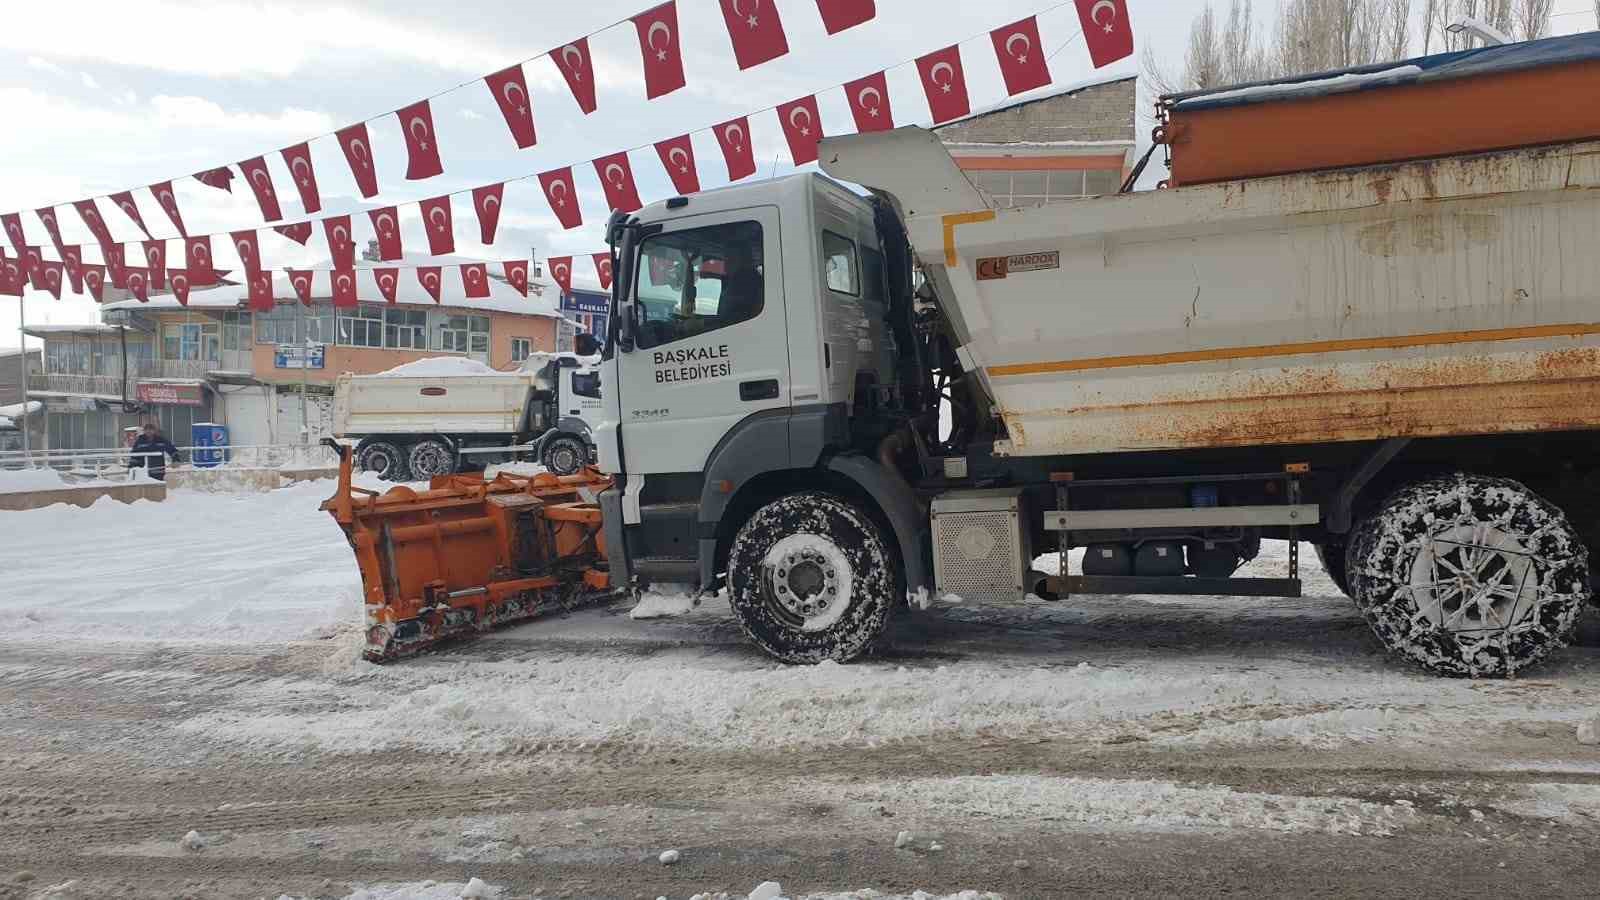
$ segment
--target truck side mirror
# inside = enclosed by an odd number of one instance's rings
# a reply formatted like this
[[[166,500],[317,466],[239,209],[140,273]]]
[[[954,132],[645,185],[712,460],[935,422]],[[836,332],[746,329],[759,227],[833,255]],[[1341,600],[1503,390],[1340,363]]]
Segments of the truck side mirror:
[[[599,342],[593,335],[587,332],[576,334],[574,341],[574,349],[576,354],[580,356],[592,356],[600,351]]]

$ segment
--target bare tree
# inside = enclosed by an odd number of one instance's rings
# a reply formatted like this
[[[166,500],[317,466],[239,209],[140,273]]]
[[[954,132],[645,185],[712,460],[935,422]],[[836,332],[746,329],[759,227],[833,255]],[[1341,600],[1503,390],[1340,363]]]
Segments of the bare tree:
[[[1428,30],[1441,51],[1453,51],[1467,49],[1480,45],[1478,39],[1466,32],[1451,34],[1445,28],[1458,17],[1466,16],[1487,24],[1509,35],[1514,35],[1514,10],[1519,0],[1439,0],[1434,16],[1424,22],[1424,28]],[[1548,11],[1544,17],[1548,21]]]
[[[1554,0],[1514,0],[1512,11],[1512,27],[1508,34],[1518,40],[1533,40],[1548,36],[1554,4]]]
[[[1275,48],[1279,58],[1278,68],[1285,73],[1303,73],[1390,60],[1404,56],[1408,46],[1409,0],[1288,0],[1279,11]]]

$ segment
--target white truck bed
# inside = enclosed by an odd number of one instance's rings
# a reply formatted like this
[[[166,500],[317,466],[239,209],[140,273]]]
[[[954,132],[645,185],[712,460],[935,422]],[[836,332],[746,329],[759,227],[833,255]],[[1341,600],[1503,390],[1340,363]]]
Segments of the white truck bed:
[[[534,374],[525,371],[490,375],[403,376],[341,374],[335,386],[332,432],[338,437],[380,434],[510,434],[518,431]]]

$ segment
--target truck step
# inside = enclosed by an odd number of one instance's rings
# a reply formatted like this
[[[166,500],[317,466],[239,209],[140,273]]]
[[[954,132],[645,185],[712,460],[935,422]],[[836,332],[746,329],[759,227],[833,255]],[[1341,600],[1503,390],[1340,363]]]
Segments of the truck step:
[[[1049,587],[1063,597],[1073,594],[1127,594],[1208,595],[1266,597],[1302,597],[1302,584],[1299,578],[1205,578],[1189,576],[1075,576],[1048,578]]]

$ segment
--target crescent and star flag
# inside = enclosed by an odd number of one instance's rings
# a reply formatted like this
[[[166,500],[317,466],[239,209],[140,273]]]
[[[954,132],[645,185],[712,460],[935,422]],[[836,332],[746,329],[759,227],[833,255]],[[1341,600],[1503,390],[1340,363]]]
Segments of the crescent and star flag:
[[[423,266],[415,268],[419,284],[424,288],[436,303],[440,303],[442,282],[441,278],[442,266]]]
[[[105,266],[100,264],[85,264],[83,268],[83,277],[84,283],[90,294],[97,302],[103,302],[103,291],[105,280]]]
[[[820,121],[820,115],[816,98],[812,95],[777,106],[777,113],[791,152],[793,162],[796,166],[815,161],[818,157],[818,143],[823,136]]]
[[[1126,0],[1076,0],[1076,7],[1093,66],[1099,68],[1131,55],[1133,51],[1133,37],[1128,19]]]
[[[571,294],[572,256],[552,256],[547,259],[550,269],[552,279],[558,284],[564,294]]]
[[[459,267],[465,291],[465,296],[469,298],[486,298],[491,295],[488,281],[486,264],[481,263],[461,264]]]
[[[845,84],[844,88],[850,109],[858,131],[863,133],[889,130],[893,128],[892,113],[884,71]]]
[[[994,30],[990,34],[1008,94],[1013,96],[1049,84],[1051,81],[1035,16]]]
[[[504,273],[508,283],[527,298],[529,285],[528,280],[528,262],[524,260],[503,262]]]
[[[109,199],[131,219],[145,235],[147,239],[152,237],[132,196],[131,191],[125,191],[109,195]]]
[[[113,243],[108,227],[99,213],[93,199],[75,201],[74,206],[85,224],[101,246],[103,250]]]
[[[421,201],[419,206],[429,241],[430,255],[438,256],[453,253],[455,249],[453,229],[453,214],[449,194]]]
[[[125,276],[128,290],[142,303],[147,303],[149,299],[149,274],[147,269],[143,267],[129,267]]]
[[[176,228],[180,236],[187,237],[187,233],[178,208],[170,181],[151,184],[148,189],[159,205],[166,213]]]
[[[875,0],[816,0],[827,33],[831,35],[873,19],[875,15]]]
[[[727,166],[729,180],[734,181],[753,175],[756,169],[750,138],[747,116],[714,125],[713,131],[722,150]]]
[[[764,5],[762,0],[719,0],[738,66],[742,70],[747,69],[786,54],[789,48],[777,9],[770,1]]]
[[[15,296],[19,297],[23,296],[26,277],[18,260],[6,258],[4,251],[0,249],[0,295]],[[96,290],[96,300],[100,298]]]
[[[74,293],[83,294],[83,266],[80,245],[64,245],[62,255],[65,269]]]
[[[312,284],[315,272],[306,270],[297,270],[291,268],[287,270],[290,284],[302,305],[309,307],[312,305]]]
[[[26,273],[30,284],[35,290],[46,290],[45,284],[43,259],[38,247],[28,244],[23,255],[23,269]]]
[[[249,307],[254,311],[271,312],[274,307],[274,301],[272,289],[272,274],[269,270],[251,273],[247,277],[247,295]]]
[[[59,224],[53,207],[45,207],[34,211],[47,232],[60,256],[63,252],[64,244],[60,233]]]
[[[586,114],[594,113],[596,106],[595,86],[592,63],[587,38],[581,38],[576,41],[553,50],[548,53],[564,77],[580,109]]]
[[[612,258],[609,252],[592,254],[592,257],[596,271],[598,282],[603,290],[610,290],[613,278],[613,267]]]
[[[537,143],[530,98],[522,65],[518,64],[487,76],[484,80],[500,109],[518,148],[525,149]]]
[[[356,274],[354,269],[336,269],[329,274],[332,286],[332,303],[335,308],[353,308],[359,305],[356,287]]]
[[[399,259],[403,256],[402,243],[398,223],[397,207],[389,206],[368,211],[377,240],[380,259],[386,261]],[[350,265],[353,265],[353,257]]]
[[[164,289],[166,266],[166,241],[161,239],[143,241],[142,247],[144,256],[149,268],[150,285],[153,289],[160,290]]]
[[[185,239],[185,264],[192,281],[204,282],[214,275],[214,264],[209,236],[197,236]],[[116,277],[116,268],[112,266],[111,271],[114,284]],[[109,263],[111,257],[107,257]]]
[[[381,295],[387,303],[393,304],[397,302],[397,294],[399,270],[395,268],[374,268],[373,273],[373,279]]]
[[[549,205],[564,229],[569,229],[580,226],[582,222],[581,211],[572,184],[572,170],[570,166],[539,174],[538,178]]]
[[[370,198],[376,195],[378,191],[374,161],[367,129],[364,122],[349,126],[336,132],[336,138],[342,149],[363,198]]]
[[[231,193],[231,181],[234,175],[230,169],[225,166],[193,174],[195,179],[208,186]]]
[[[614,211],[630,212],[640,209],[642,206],[631,169],[627,152],[625,151],[594,159],[593,166],[602,183],[608,206]]]
[[[309,214],[319,212],[321,208],[320,195],[310,154],[308,144],[304,142],[281,150],[281,155],[285,164],[289,170],[302,202],[305,213]]]
[[[685,82],[678,40],[678,27],[675,0],[668,2],[635,16],[631,20],[636,27],[642,55],[647,99],[654,99],[683,87]]]
[[[690,137],[688,134],[658,142],[654,146],[668,175],[680,196],[699,192],[700,188],[697,172],[694,151]]]
[[[56,300],[61,300],[62,284],[64,280],[64,265],[58,261],[42,261],[41,265],[44,275],[45,289],[49,291]],[[147,299],[141,295],[140,300]]]
[[[405,179],[410,180],[419,180],[442,174],[442,164],[436,139],[429,101],[423,100],[396,111],[396,115],[400,121],[409,157]]]
[[[19,213],[0,214],[0,220],[16,254],[20,257],[25,253],[26,243]]]
[[[928,102],[933,121],[937,124],[964,117],[970,113],[970,103],[958,44],[920,57],[916,64]]]
[[[313,231],[312,224],[308,222],[300,222],[295,224],[272,226],[273,230],[298,244],[305,245]]]
[[[125,274],[125,249],[119,244],[101,248],[111,285],[120,289],[126,289]]]
[[[335,268],[350,268],[354,267],[355,247],[352,237],[350,215],[326,218],[322,220],[331,258]]]
[[[238,163],[240,170],[255,196],[266,221],[276,221],[282,218],[281,208],[272,182],[270,173],[262,157],[258,156]]]
[[[190,278],[186,271],[177,269],[167,271],[167,280],[171,285],[173,295],[181,306],[187,306],[189,296]]]
[[[253,276],[262,269],[256,232],[252,230],[232,231],[230,237],[247,275]]]
[[[486,245],[494,244],[503,195],[504,183],[475,188],[472,193],[472,201],[479,221],[481,242]]]

